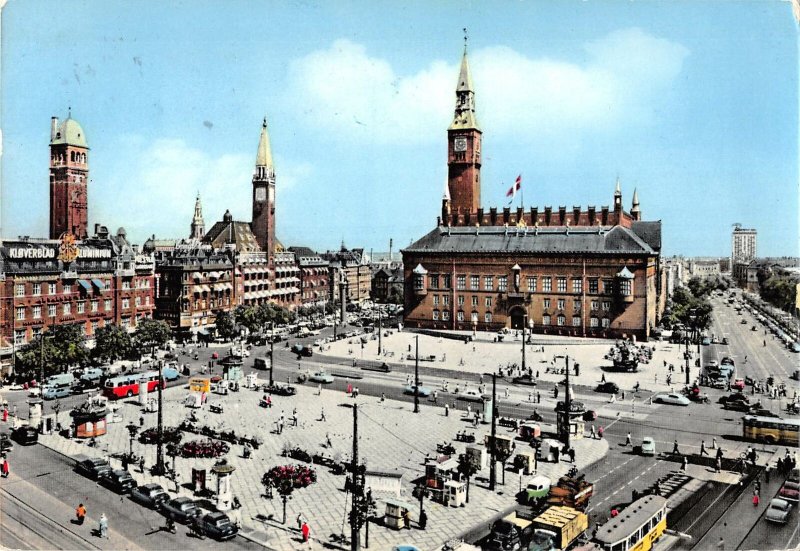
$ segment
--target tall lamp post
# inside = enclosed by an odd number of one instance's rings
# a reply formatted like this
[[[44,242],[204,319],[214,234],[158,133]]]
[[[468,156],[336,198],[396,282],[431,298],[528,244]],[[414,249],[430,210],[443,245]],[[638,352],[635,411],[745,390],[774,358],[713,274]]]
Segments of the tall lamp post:
[[[686,352],[685,380],[685,384],[688,385],[690,384],[690,364],[689,343],[690,337],[687,337]],[[691,309],[689,318],[692,328],[692,335],[695,336],[696,330],[696,318],[695,311]]]
[[[269,379],[269,385],[271,388],[274,384],[273,376],[274,362],[274,320],[271,324],[270,349],[270,356]]]
[[[415,377],[414,400],[414,413],[419,413],[420,409],[419,408],[419,347],[418,334],[415,337]]]

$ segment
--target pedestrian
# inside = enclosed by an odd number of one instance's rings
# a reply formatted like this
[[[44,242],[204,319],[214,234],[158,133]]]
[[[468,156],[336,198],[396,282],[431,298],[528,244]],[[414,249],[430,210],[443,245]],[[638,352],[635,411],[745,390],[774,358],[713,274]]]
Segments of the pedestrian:
[[[716,468],[715,472],[718,473],[722,472],[721,471],[722,461],[721,463],[721,458],[718,457],[716,460]]]
[[[309,540],[310,534],[310,528],[307,522],[303,522],[301,529],[304,544],[305,542],[306,544]]]
[[[504,390],[504,394],[506,399],[510,398],[509,397],[509,389],[506,387]]]
[[[626,440],[625,445],[626,447],[630,445],[631,447],[632,445],[631,433],[629,431],[626,436]]]
[[[406,509],[403,513],[403,517],[405,526],[406,529],[410,530],[411,526],[411,520],[410,511]]]
[[[438,393],[439,392],[435,391],[433,393],[433,399],[434,403],[437,403],[438,397]]]
[[[554,385],[553,392],[555,400],[556,398],[557,400],[558,396],[559,391],[557,385]]]
[[[346,393],[349,395],[351,395],[353,390],[353,386],[348,381],[346,388]],[[408,384],[410,384],[409,382]]]
[[[425,530],[426,529],[427,521],[427,513],[423,510],[419,513],[418,525],[421,530]]]
[[[759,505],[759,496],[757,492],[758,491],[754,491],[752,502],[755,508],[756,507]]]
[[[658,375],[656,374],[654,374],[654,383],[657,384]]]
[[[321,415],[320,420],[324,422],[326,421],[326,417],[324,408],[325,407],[321,408]]]
[[[598,430],[598,435],[599,439],[602,439],[604,434],[604,429],[602,425],[601,425]]]
[[[609,403],[615,403],[616,401],[616,394],[611,394],[610,398]]]
[[[601,377],[601,383],[605,383],[606,381],[605,374],[603,373]]]
[[[86,515],[86,510],[82,502],[76,509],[77,524],[79,525],[83,525]]]
[[[473,419],[473,426],[476,427],[478,426],[479,422],[479,414],[480,413],[476,412]]]
[[[329,433],[326,433],[326,438],[325,447],[330,448],[332,448],[332,442],[329,436]]]
[[[4,456],[3,461],[1,467],[2,474],[0,475],[4,478],[6,478],[9,476],[10,468],[8,460]]]
[[[537,404],[540,404],[541,402],[541,395],[539,391],[538,390],[536,394]]]
[[[385,394],[383,391],[381,394],[381,402],[384,402],[386,397],[385,398]]]
[[[306,521],[301,511],[298,515],[296,520],[297,524],[298,531],[301,531],[303,525]]]
[[[704,440],[701,440],[700,453],[701,457],[703,455],[711,455],[706,451]]]
[[[467,416],[468,418],[471,417],[472,413],[472,410],[471,405],[468,405],[467,408]]]
[[[318,385],[317,394],[318,396],[322,396],[321,395],[322,384],[321,383]]]
[[[594,424],[592,424],[591,427],[591,437],[592,439],[596,439],[596,432]]]
[[[769,463],[767,463],[764,468],[765,480],[768,484],[770,481],[770,477],[771,467]]]
[[[672,454],[679,454],[679,448],[677,439],[675,439],[674,442]]]
[[[713,436],[712,441],[711,449],[716,449],[717,447],[717,442],[715,436],[714,438]]]
[[[102,513],[99,522],[99,537],[108,539],[108,520],[105,514],[106,513]]]
[[[626,397],[626,394],[624,390],[622,390],[621,393],[621,399],[624,401]]]
[[[358,394],[359,396],[359,391],[358,387],[355,387],[353,391],[353,398],[357,398]]]
[[[445,416],[448,417],[449,415],[449,405],[447,404],[444,405]]]
[[[717,548],[721,551],[724,551],[725,545],[724,539],[721,535],[717,544]]]
[[[688,464],[688,459],[685,455],[683,458],[682,464],[681,471],[685,472],[687,468]]]
[[[717,448],[716,454],[716,458],[720,460],[721,460],[723,456],[723,452],[722,448]]]
[[[532,392],[529,392],[528,395],[528,402],[531,402],[532,400]]]

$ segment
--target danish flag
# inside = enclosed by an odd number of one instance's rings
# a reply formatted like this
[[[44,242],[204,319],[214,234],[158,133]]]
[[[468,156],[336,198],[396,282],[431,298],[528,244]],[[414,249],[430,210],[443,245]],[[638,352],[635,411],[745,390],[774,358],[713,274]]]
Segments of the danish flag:
[[[518,175],[516,179],[514,184],[510,187],[506,194],[507,197],[511,197],[512,203],[516,193],[521,189],[521,175]]]

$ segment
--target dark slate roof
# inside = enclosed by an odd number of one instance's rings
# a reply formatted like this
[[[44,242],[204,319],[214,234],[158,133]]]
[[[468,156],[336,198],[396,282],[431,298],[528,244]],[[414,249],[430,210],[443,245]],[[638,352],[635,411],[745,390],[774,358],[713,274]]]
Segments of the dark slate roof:
[[[292,246],[288,248],[289,251],[294,253],[299,256],[319,256],[318,254],[308,247],[300,246]]]
[[[484,253],[504,253],[555,254],[574,253],[607,255],[622,254],[657,254],[656,250],[635,232],[622,226],[611,227],[546,227],[542,228],[498,227],[438,227],[405,249],[403,253],[446,253],[461,252]],[[651,222],[659,226],[657,233],[650,230],[649,234],[660,235],[660,222]]]
[[[632,230],[655,251],[660,251],[661,247],[661,221],[634,221],[632,224]]]
[[[235,244],[237,252],[256,252],[261,250],[248,222],[234,221],[230,221],[218,221],[212,227],[203,237],[203,242],[210,244],[214,247],[220,248],[228,244]]]

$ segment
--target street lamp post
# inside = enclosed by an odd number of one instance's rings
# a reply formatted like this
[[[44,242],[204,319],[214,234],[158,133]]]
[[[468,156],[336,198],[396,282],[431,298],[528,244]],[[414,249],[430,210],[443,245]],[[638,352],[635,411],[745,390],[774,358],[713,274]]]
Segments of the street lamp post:
[[[269,385],[271,388],[274,384],[273,376],[274,362],[274,320],[271,324],[270,350],[270,356],[269,379]]]
[[[528,317],[527,312],[523,318],[522,337],[522,366],[523,376],[526,371],[526,352],[525,348],[526,342],[526,328]]]
[[[419,413],[420,409],[419,408],[419,347],[418,334],[415,337],[415,377],[414,400],[414,413]]]
[[[565,356],[565,363],[566,384],[565,393],[565,402],[564,400],[566,426],[565,435],[565,451],[570,451],[570,445],[571,405],[570,391],[569,368],[569,356]]]
[[[382,317],[382,313],[380,309],[378,309],[378,355],[380,356],[382,352]]]
[[[163,360],[158,360],[158,381],[157,388],[158,404],[157,427],[157,447],[156,464],[153,470],[153,474],[158,475],[163,475],[165,471],[163,452],[163,412],[162,391],[163,377],[162,373],[163,367]]]
[[[496,420],[497,416],[496,399],[496,373],[492,373],[492,401],[490,414],[491,416],[491,437],[490,458],[490,476],[489,487],[490,491],[494,491],[496,486],[496,456],[495,452],[496,448]]]

